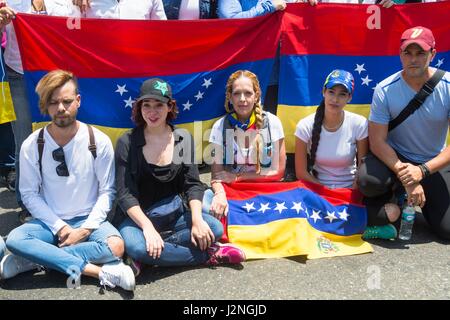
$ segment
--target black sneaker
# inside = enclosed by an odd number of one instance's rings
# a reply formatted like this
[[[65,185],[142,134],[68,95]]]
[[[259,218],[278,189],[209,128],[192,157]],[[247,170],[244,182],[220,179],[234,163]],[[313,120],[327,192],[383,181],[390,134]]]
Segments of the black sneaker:
[[[22,209],[18,214],[18,218],[20,223],[23,224],[32,220],[32,216],[31,215],[27,209]]]

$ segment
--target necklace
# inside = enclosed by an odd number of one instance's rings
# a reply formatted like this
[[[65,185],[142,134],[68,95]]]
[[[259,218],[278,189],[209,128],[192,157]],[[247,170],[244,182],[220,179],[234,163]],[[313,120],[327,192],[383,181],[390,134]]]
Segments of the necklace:
[[[323,127],[328,131],[333,132],[338,130],[342,125],[344,121],[345,116],[343,115],[345,114],[343,114],[340,121],[337,125],[333,127],[329,127],[324,124],[326,123],[323,123]]]

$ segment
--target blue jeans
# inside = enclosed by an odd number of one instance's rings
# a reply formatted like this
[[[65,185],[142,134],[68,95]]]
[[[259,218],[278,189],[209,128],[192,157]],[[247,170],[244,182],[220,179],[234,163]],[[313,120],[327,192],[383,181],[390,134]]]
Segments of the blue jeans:
[[[71,246],[60,248],[57,246],[58,242],[58,236],[53,234],[49,228],[41,221],[36,218],[10,231],[6,242],[7,248],[13,253],[45,267],[52,269],[71,275],[75,272],[82,272],[88,263],[101,264],[121,260],[113,254],[107,243],[107,239],[112,236],[116,236],[121,238],[120,233],[108,222],[103,222],[98,229],[94,230],[88,238],[83,242]],[[79,228],[87,218],[87,216],[72,218],[74,219],[64,221],[73,228]]]
[[[10,88],[16,117],[16,121],[11,122],[12,128],[14,134],[15,148],[15,168],[16,172],[15,189],[17,202],[22,206],[21,196],[19,188],[19,176],[20,178],[19,159],[20,149],[23,142],[32,132],[32,119],[26,88],[24,77],[22,74],[16,72],[10,68],[6,67],[7,76],[10,84]]]
[[[158,225],[154,224],[155,229],[160,233],[164,241],[164,248],[159,259],[154,259],[148,255],[146,248],[146,243],[142,229],[135,224],[133,220],[127,217],[118,228],[124,240],[127,254],[132,258],[145,264],[163,266],[191,266],[204,264],[209,258],[207,251],[202,251],[191,243],[191,236],[192,220],[190,211],[187,211],[170,225]],[[217,241],[223,234],[223,227],[220,221],[208,214],[204,211],[202,215],[204,220],[210,227]]]
[[[0,260],[2,259],[4,255],[6,250],[6,246],[4,240],[2,239],[4,238],[0,236]]]

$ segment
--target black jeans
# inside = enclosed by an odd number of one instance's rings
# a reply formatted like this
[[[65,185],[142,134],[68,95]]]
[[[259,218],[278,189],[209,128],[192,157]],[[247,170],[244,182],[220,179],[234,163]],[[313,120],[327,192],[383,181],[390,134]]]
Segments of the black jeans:
[[[395,175],[384,163],[370,152],[363,160],[359,172],[358,182],[360,190],[365,196],[364,202],[367,207],[368,215],[368,226],[389,224],[389,222],[384,211],[384,204],[394,199],[403,189],[402,185]],[[420,182],[425,192],[426,202],[422,210],[424,217],[433,230],[439,237],[450,240],[450,165],[432,174]],[[397,154],[399,158],[402,162],[408,162],[417,165],[417,164]]]

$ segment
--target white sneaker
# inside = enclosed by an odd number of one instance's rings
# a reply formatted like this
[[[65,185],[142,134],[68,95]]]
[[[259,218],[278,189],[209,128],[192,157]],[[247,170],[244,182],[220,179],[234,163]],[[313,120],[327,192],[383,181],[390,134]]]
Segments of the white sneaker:
[[[119,286],[124,289],[130,291],[134,291],[135,287],[135,277],[133,272],[131,268],[121,261],[105,264],[103,265],[99,274],[100,284],[104,286],[106,285],[112,288]]]
[[[25,258],[12,254],[8,254],[0,261],[0,279],[8,279],[13,277],[21,273],[41,268],[40,265],[30,261]]]

